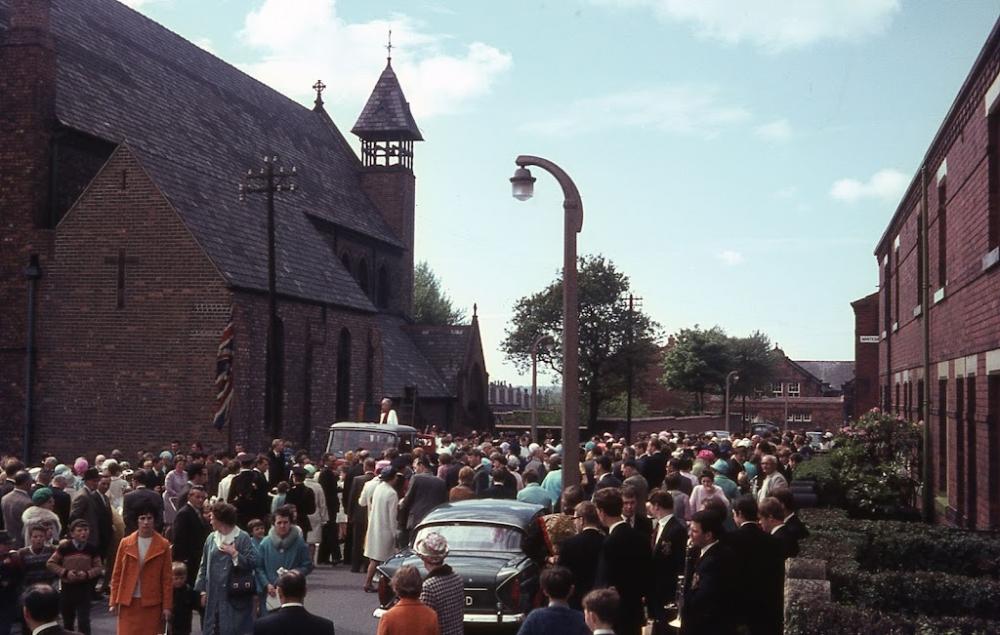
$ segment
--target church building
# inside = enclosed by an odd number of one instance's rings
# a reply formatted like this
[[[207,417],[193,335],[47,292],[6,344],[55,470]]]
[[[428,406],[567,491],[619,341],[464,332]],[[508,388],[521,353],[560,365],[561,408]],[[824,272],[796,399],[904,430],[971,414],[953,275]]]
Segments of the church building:
[[[238,443],[257,450],[278,435],[298,446],[322,451],[328,426],[335,421],[375,421],[382,396],[394,398],[401,423],[450,429],[484,429],[490,425],[485,364],[476,313],[468,326],[424,326],[412,324],[415,208],[414,143],[423,140],[389,60],[351,132],[360,139],[360,158],[324,109],[320,81],[313,109],[300,105],[115,0],[0,0],[0,421],[0,452],[54,453],[66,461],[83,452],[156,448],[174,439],[220,449]],[[268,229],[268,208],[273,202],[273,235]],[[269,273],[269,248],[273,246],[273,285]]]

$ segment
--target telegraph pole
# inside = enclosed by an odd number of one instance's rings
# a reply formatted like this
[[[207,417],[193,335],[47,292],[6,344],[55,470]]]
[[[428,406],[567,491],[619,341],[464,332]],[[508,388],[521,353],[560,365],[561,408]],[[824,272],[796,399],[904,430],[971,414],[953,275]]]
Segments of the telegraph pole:
[[[265,365],[265,427],[276,436],[281,432],[281,383],[278,378],[278,362],[281,355],[281,340],[280,318],[277,311],[275,233],[275,194],[282,192],[295,192],[297,173],[294,166],[288,170],[283,166],[278,166],[279,158],[276,154],[263,157],[264,166],[255,171],[251,168],[247,170],[243,183],[239,186],[240,200],[245,201],[247,194],[264,194],[267,205],[268,283],[268,318],[267,349]]]

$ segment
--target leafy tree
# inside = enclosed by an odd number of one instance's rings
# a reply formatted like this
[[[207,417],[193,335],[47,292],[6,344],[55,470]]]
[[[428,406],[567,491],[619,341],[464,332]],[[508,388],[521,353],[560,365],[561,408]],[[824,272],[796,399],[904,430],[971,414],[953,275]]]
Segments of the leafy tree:
[[[603,402],[618,396],[625,388],[626,370],[631,363],[634,377],[640,378],[646,374],[641,371],[655,363],[658,347],[659,325],[639,309],[629,313],[627,303],[621,300],[629,293],[629,278],[615,267],[614,263],[600,255],[580,257],[578,266],[580,343],[579,348],[579,379],[583,410],[590,424],[595,424]],[[538,349],[538,363],[562,375],[562,279],[561,275],[543,290],[518,300],[501,349],[509,360],[523,372],[530,369],[532,344],[539,335],[547,335],[553,338],[553,343]]]
[[[466,318],[465,311],[454,308],[448,295],[442,291],[440,280],[430,268],[426,261],[422,261],[416,267],[414,273],[414,320],[417,324],[434,325],[454,325],[464,322]]]
[[[690,392],[695,396],[695,408],[699,413],[704,411],[706,394],[719,392],[723,389],[726,375],[729,371],[734,369],[734,359],[730,339],[720,327],[716,326],[709,329],[702,329],[697,324],[693,328],[683,329],[674,336],[675,344],[665,352],[663,364],[664,368],[664,383],[668,388]]]
[[[770,339],[767,335],[759,331],[755,331],[749,337],[730,337],[730,345],[733,365],[732,370],[738,370],[739,380],[734,383],[731,390],[731,397],[751,397],[772,381],[774,374],[777,358]]]

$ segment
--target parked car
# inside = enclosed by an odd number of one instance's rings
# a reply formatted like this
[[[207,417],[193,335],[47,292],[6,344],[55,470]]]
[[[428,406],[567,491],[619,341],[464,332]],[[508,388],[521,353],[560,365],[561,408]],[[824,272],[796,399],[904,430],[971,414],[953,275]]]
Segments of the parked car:
[[[751,433],[759,435],[773,434],[779,434],[783,431],[778,425],[768,422],[761,422],[755,423],[751,426]]]
[[[414,544],[431,532],[438,532],[448,540],[449,552],[446,562],[465,582],[465,604],[464,623],[469,624],[517,624],[523,621],[529,611],[539,604],[539,566],[525,551],[529,529],[543,512],[542,506],[509,500],[487,499],[443,504],[431,511],[415,529],[408,547],[390,558],[377,568],[376,581],[380,605],[372,615],[378,619],[398,601],[389,583],[393,574],[403,565],[413,565],[425,576],[427,571],[412,549]]]
[[[327,448],[327,452],[334,454],[338,460],[343,459],[346,452],[361,449],[368,450],[373,456],[379,456],[386,449],[392,447],[403,449],[413,447],[418,434],[413,427],[402,425],[380,424],[352,422],[340,422],[330,426]]]
[[[725,430],[710,430],[705,433],[710,436],[715,437],[720,441],[730,439],[730,432]]]

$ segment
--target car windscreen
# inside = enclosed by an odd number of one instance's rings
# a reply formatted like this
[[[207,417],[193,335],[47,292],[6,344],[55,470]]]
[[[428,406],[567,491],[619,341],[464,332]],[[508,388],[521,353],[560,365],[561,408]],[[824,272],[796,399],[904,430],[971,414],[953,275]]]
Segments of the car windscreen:
[[[428,534],[435,531],[445,537],[450,551],[484,551],[488,552],[509,551],[521,551],[522,532],[515,528],[507,526],[482,524],[462,523],[464,524],[432,525],[423,527],[419,530],[414,539],[414,545]]]
[[[396,438],[394,434],[378,431],[354,429],[345,429],[343,430],[334,430],[328,451],[342,456],[344,452],[361,449],[380,452],[388,447],[396,447]]]

